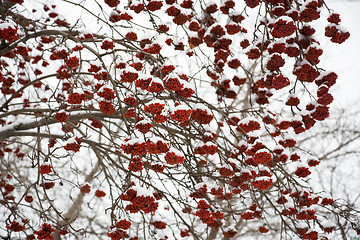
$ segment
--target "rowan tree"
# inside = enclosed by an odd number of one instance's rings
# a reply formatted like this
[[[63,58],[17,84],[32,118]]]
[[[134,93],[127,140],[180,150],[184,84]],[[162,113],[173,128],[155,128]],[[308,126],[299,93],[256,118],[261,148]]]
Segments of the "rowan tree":
[[[354,210],[343,212],[341,202],[313,191],[307,182],[319,161],[310,154],[302,150],[297,142],[304,132],[310,131],[317,123],[329,117],[329,106],[334,99],[328,90],[336,83],[337,74],[321,66],[320,60],[323,50],[316,37],[321,30],[335,44],[342,44],[351,35],[341,24],[341,17],[319,0],[269,1],[249,0],[242,1],[226,0],[207,1],[201,0],[65,1],[35,1],[9,0],[0,2],[1,73],[0,128],[1,148],[1,235],[6,239],[18,238],[39,239],[85,238],[90,239],[235,239],[251,236],[267,239],[272,235],[292,239],[328,239],[342,236],[344,223],[348,227],[346,233],[352,236],[360,233],[359,223]],[[316,20],[326,18],[329,25],[319,30]]]

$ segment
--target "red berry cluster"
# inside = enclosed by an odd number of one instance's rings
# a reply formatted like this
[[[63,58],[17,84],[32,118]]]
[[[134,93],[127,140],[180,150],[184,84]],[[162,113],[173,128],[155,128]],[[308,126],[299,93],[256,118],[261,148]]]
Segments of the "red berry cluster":
[[[36,234],[38,239],[53,239],[52,233],[56,230],[52,227],[52,225],[51,224],[43,223],[42,227],[39,231],[35,231],[32,233]]]
[[[271,33],[275,38],[280,38],[287,37],[293,34],[296,30],[297,29],[293,21],[290,17],[285,17],[285,16],[277,19],[273,25],[273,27]]]
[[[192,111],[191,115],[191,119],[192,119],[200,123],[201,124],[208,124],[212,121],[213,117],[213,115],[206,109],[196,108]]]
[[[307,210],[303,211],[299,212],[301,213],[296,214],[296,219],[301,220],[314,220],[318,217],[315,216],[315,210]]]
[[[59,112],[57,113],[56,113],[54,117],[55,117],[55,119],[59,122],[67,122],[65,121],[69,119],[69,117],[66,112]]]
[[[191,193],[189,196],[195,198],[204,198],[206,193],[207,193],[207,186],[208,185],[204,184],[196,191]]]
[[[309,176],[311,173],[309,169],[310,168],[304,167],[298,167],[296,171],[295,172],[296,175],[303,178]]]
[[[149,86],[152,80],[151,78],[146,78],[148,79],[137,79],[135,85],[138,88],[143,89],[141,90],[146,90]]]
[[[113,49],[115,46],[113,42],[109,40],[104,40],[102,43],[101,48],[105,50]]]
[[[106,195],[106,193],[105,192],[100,190],[96,190],[95,192],[95,196],[99,198],[101,197],[105,197]]]
[[[144,4],[140,2],[133,2],[131,3],[130,4],[130,9],[136,13],[138,14],[139,13],[144,10]]]
[[[97,91],[97,95],[109,101],[115,98],[115,91],[113,89],[107,88],[103,88],[102,91],[98,92]]]
[[[16,221],[12,221],[10,225],[6,225],[6,229],[11,230],[9,231],[19,232],[23,231],[25,229],[25,225],[21,225],[20,223]]]
[[[264,226],[260,226],[258,229],[259,232],[261,233],[265,233],[269,232],[269,229]]]
[[[170,73],[175,70],[175,69],[174,65],[164,65],[161,69],[161,70],[164,75],[168,75]]]
[[[126,143],[127,144],[122,144],[121,147],[126,154],[130,154],[136,156],[141,156],[146,154],[147,152],[147,146],[146,142],[131,141],[131,140]]]
[[[122,83],[123,82],[128,82],[130,83],[134,81],[138,78],[138,73],[126,71],[122,71],[124,72],[120,75]]]
[[[172,165],[179,164],[183,163],[185,161],[185,157],[176,153],[172,151],[167,151],[169,152],[165,155],[165,159],[167,163]]]
[[[251,120],[246,122],[244,121],[245,122],[240,122],[238,126],[239,126],[240,130],[236,129],[241,132],[241,131],[245,131],[243,132],[248,133],[252,131],[259,130],[261,127],[259,122],[254,120]]]
[[[150,121],[144,120],[142,120],[138,122],[135,126],[135,128],[139,131],[144,134],[148,133],[153,126],[154,125],[149,122]]]
[[[85,94],[76,93],[74,92],[72,93],[68,96],[68,98],[67,102],[70,104],[81,104],[83,100],[87,99]]]
[[[131,226],[131,224],[128,220],[124,219],[122,220],[121,220],[116,223],[116,227],[120,228],[121,229],[126,230],[130,228]]]
[[[266,164],[272,160],[272,156],[270,152],[266,151],[260,151],[256,152],[256,153],[253,158],[255,164]]]
[[[81,192],[85,194],[89,193],[91,190],[91,186],[88,184],[83,185],[80,189],[80,193]]]
[[[47,190],[53,188],[55,186],[55,182],[43,182],[45,183],[41,183],[40,186]]]
[[[137,34],[133,32],[130,32],[126,34],[125,37],[127,39],[131,41],[136,41],[137,39]]]
[[[17,31],[17,27],[13,26],[9,24],[9,26],[8,27],[4,27],[3,25],[7,25],[7,23],[1,23],[2,26],[0,28],[0,39],[2,39],[6,40],[10,42],[12,42],[18,39]]]
[[[147,89],[146,90],[150,92],[156,93],[160,93],[160,92],[164,91],[164,87],[162,83],[156,80],[152,80]]]
[[[79,151],[81,146],[80,143],[81,145],[81,141],[80,139],[76,137],[75,139],[76,141],[72,143],[67,143],[64,147],[65,150],[70,151],[77,152]]]
[[[154,197],[153,196],[149,196],[139,195],[137,193],[134,189],[130,189],[125,193],[120,196],[121,200],[131,202],[131,204],[127,205],[125,209],[129,211],[131,213],[136,213],[140,211],[144,212],[145,213],[154,213],[158,208],[158,202],[156,202]]]
[[[141,171],[143,169],[144,163],[142,162],[140,157],[133,157],[130,162],[128,167],[129,171],[136,172]]]
[[[66,60],[68,58],[69,54],[66,50],[62,49],[63,50],[57,50],[52,53],[50,57],[50,60],[55,60],[62,59]]]
[[[218,169],[221,176],[225,177],[229,177],[233,175],[234,175],[234,170],[224,167]]]
[[[261,217],[262,212],[258,210],[257,211],[258,205],[256,204],[252,204],[249,208],[249,210],[245,211],[242,215],[241,213],[241,218],[245,220],[250,220],[258,218],[262,218]]]
[[[155,222],[150,222],[151,226],[152,225],[157,229],[165,229],[167,224],[165,222],[159,221],[153,221]]]
[[[153,1],[149,1],[146,7],[147,10],[152,11],[156,11],[160,9],[161,9],[162,5],[163,7],[163,2],[161,1],[157,1],[151,0]]]
[[[213,155],[218,152],[218,146],[210,142],[208,142],[204,144],[201,144],[198,146],[194,148],[194,154],[205,155],[209,154],[212,155]]]
[[[285,60],[278,54],[273,54],[267,63],[266,66],[267,69],[273,72],[273,71],[277,71],[281,69],[279,68],[285,65]]]
[[[164,80],[164,87],[168,90],[174,91],[178,91],[182,89],[183,88],[183,84],[181,84],[178,78],[174,77],[169,77]]]
[[[185,107],[181,107],[179,106],[175,108],[170,114],[171,119],[181,123],[184,122],[188,121],[192,112],[192,110]]]
[[[300,81],[305,82],[313,82],[319,75],[318,71],[308,63],[304,63],[302,64],[296,68],[295,69],[293,73],[297,76]]]
[[[143,49],[144,52],[151,54],[159,54],[162,48],[159,44],[155,43],[156,44],[153,44],[147,48]]]
[[[144,106],[144,111],[152,114],[161,114],[161,113],[165,106],[165,104],[158,102],[150,102],[150,103]]]
[[[260,190],[266,190],[272,186],[273,184],[273,182],[271,178],[265,178],[263,179],[257,179],[252,181],[251,183],[252,185]]]
[[[104,113],[104,114],[111,115],[115,113],[116,111],[114,105],[110,102],[106,101],[102,101],[100,102],[99,103],[100,111]]]
[[[44,164],[39,167],[39,172],[42,174],[47,174],[52,172],[52,168],[51,165],[47,164]]]
[[[130,108],[125,112],[124,117],[129,118],[134,118],[136,115],[135,109],[134,108]]]
[[[146,142],[147,149],[150,154],[159,154],[168,152],[169,150],[168,144],[165,143],[162,139],[158,138],[150,138],[152,139],[148,139]]]

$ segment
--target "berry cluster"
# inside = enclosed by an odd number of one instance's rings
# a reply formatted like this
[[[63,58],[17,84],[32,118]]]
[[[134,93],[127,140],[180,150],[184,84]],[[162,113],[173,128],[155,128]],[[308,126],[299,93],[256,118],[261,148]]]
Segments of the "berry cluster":
[[[154,213],[158,208],[158,204],[153,196],[149,196],[139,195],[138,194],[134,189],[130,189],[125,193],[120,196],[121,200],[131,202],[130,204],[126,206],[126,210],[127,210],[131,213],[136,213],[140,211],[144,213]]]

